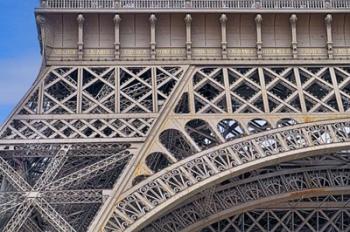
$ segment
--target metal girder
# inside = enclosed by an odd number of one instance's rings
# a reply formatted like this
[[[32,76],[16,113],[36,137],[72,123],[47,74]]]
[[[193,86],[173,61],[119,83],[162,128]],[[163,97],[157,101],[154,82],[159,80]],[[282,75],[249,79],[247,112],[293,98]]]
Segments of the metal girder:
[[[22,226],[25,222],[29,216],[32,212],[33,208],[32,209],[33,201],[35,200],[29,199],[25,199],[19,207],[15,212],[7,223],[3,230],[3,232],[16,232],[20,230]]]
[[[48,183],[52,182],[61,169],[65,162],[67,158],[67,154],[69,150],[70,146],[63,146],[52,159],[52,160],[47,167],[45,171],[40,177],[40,178],[36,183],[34,187],[35,190],[40,190],[44,188]]]
[[[76,185],[116,168],[118,164],[123,165],[132,154],[124,149],[129,146],[124,147],[116,146],[118,147],[106,145],[102,147],[94,146],[86,146],[92,148],[90,152],[102,153],[108,157],[96,162],[89,164],[74,172],[58,179],[56,177],[59,173],[67,160],[71,145],[62,145],[60,149],[56,149],[56,155],[49,157],[50,161],[41,175],[36,182],[33,188],[1,157],[1,171],[18,192],[1,192],[0,197],[3,208],[1,213],[4,213],[11,209],[18,207],[4,228],[4,231],[19,231],[26,221],[29,223],[25,225],[28,231],[33,230],[35,231],[35,227],[41,228],[30,218],[34,208],[38,210],[44,220],[48,222],[54,228],[60,231],[76,231],[51,205],[71,204],[75,205],[102,204],[106,196],[103,189],[85,189],[69,190],[64,188],[68,183],[72,188],[72,184]]]
[[[43,199],[41,199],[34,202],[34,203],[37,207],[37,208],[45,217],[52,226],[59,231],[66,232],[74,232],[76,231],[60,214],[49,204]]]
[[[63,159],[68,151],[68,147],[63,147],[53,159],[48,167],[50,170],[46,169],[42,177],[38,180],[38,184],[34,188],[34,193],[32,187],[2,158],[0,156],[0,169],[5,176],[9,179],[11,184],[19,191],[23,193],[13,193],[14,196],[18,195],[22,197],[22,202],[17,209],[10,219],[7,223],[3,231],[9,231],[14,232],[20,230],[21,228],[32,212],[33,208],[33,205],[40,207],[42,213],[51,213],[47,218],[53,221],[55,216],[59,216],[60,224],[65,225],[65,229],[70,228],[69,224],[43,199],[41,199],[39,204],[37,198],[39,192],[35,192],[35,191],[39,191],[41,187],[51,181],[61,168]],[[36,223],[31,222],[32,225]],[[61,231],[67,231],[66,229]]]
[[[28,219],[25,223],[24,226],[27,231],[28,229],[28,232],[44,232],[32,219]]]
[[[57,180],[47,185],[45,188],[51,190],[60,189],[66,186],[70,187],[78,184],[87,180],[95,177],[113,169],[119,166],[118,165],[122,165],[124,160],[130,157],[130,153],[128,152],[123,152],[120,154],[113,155],[107,158],[93,164],[77,171],[71,174]]]
[[[8,201],[8,202],[0,204],[0,215],[1,215],[17,207],[23,203],[23,201]]]
[[[45,199],[48,203],[53,204],[83,204],[102,203],[104,199],[107,196],[102,192],[105,190],[92,190],[86,189],[88,190],[72,190],[52,191],[42,192],[40,193],[40,197]]]
[[[0,204],[6,204],[8,202],[19,202],[25,198],[25,193],[15,192],[0,192]]]
[[[30,185],[6,162],[1,156],[0,159],[0,171],[14,187],[24,192],[29,191],[32,189]]]
[[[6,212],[15,208],[22,204],[23,202],[26,198],[24,193],[14,192],[0,192],[0,215],[6,213]]]

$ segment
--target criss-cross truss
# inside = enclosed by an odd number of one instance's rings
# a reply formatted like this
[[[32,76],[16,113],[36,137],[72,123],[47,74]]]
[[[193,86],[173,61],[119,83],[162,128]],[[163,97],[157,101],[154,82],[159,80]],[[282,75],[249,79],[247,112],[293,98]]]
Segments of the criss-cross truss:
[[[35,85],[11,119],[2,129],[0,137],[8,141],[29,140],[34,141],[41,140],[45,142],[55,142],[60,141],[69,142],[88,139],[100,138],[106,141],[112,139],[134,141],[140,142],[147,136],[152,124],[174,88],[184,73],[184,67],[54,67],[46,69],[44,74],[37,80]]]
[[[0,131],[0,154],[1,200],[0,223],[2,231],[159,231],[230,230],[231,226],[223,228],[219,224],[230,219],[234,229],[244,231],[253,228],[273,228],[287,227],[292,231],[302,230],[285,223],[286,218],[298,218],[315,229],[313,223],[321,220],[319,213],[309,217],[300,217],[302,208],[298,207],[281,212],[277,205],[268,210],[270,199],[277,200],[288,206],[300,197],[343,196],[349,193],[348,152],[350,145],[350,123],[347,118],[350,99],[350,69],[346,66],[232,66],[154,66],[65,66],[49,67],[43,70],[33,86]],[[315,164],[308,167],[306,160],[291,161],[299,158],[331,153],[337,153],[332,156],[321,156],[314,160]],[[324,231],[329,223],[335,228],[343,228],[346,223],[333,222],[335,217],[325,217]],[[277,225],[258,222],[267,215],[279,218]],[[348,211],[336,208],[336,215],[347,215]],[[247,220],[246,216],[255,222],[249,225],[238,220]],[[258,175],[251,173],[258,168],[264,170]],[[278,167],[283,160],[288,162]],[[266,168],[275,164],[277,168]],[[342,199],[339,204],[347,204]]]
[[[133,148],[125,145],[105,144],[92,144],[90,145],[36,145],[18,146],[1,150],[0,165],[1,189],[0,200],[1,229],[8,232],[19,231],[23,226],[26,231],[43,231],[52,228],[58,231],[73,231],[84,230],[108,195],[108,191],[117,179],[121,171],[131,158]]]
[[[37,79],[10,116],[0,127],[0,232],[151,232],[314,231],[350,231],[350,82],[349,7],[348,0],[42,0],[35,13],[43,63]]]
[[[18,231],[85,231],[101,207],[111,196],[113,187],[122,172],[147,136],[152,125],[186,70],[186,66],[122,67],[118,66],[100,67],[52,67],[44,69],[27,95],[1,130],[0,134],[0,230],[9,232]]]

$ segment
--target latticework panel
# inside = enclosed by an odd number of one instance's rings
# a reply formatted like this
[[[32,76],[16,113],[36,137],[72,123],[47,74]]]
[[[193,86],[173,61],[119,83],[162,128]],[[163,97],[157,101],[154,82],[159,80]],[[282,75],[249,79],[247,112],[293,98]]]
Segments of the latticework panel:
[[[232,113],[242,114],[263,113],[306,113],[345,112],[349,110],[349,103],[350,97],[349,92],[350,78],[349,67],[330,67],[318,66],[294,67],[221,67],[199,68],[191,80],[187,93],[184,93],[175,110],[176,113],[217,114]]]
[[[345,208],[331,207],[322,207],[321,202],[318,208],[311,207],[309,208],[292,208],[280,209],[260,210],[250,211],[243,214],[231,217],[220,221],[201,230],[201,232],[246,232],[251,231],[282,232],[292,232],[315,231],[322,232],[331,231],[335,232],[342,231],[348,231],[350,222],[350,209],[346,207]]]
[[[95,119],[57,119],[53,120],[47,119],[34,120],[28,119],[14,119],[6,129],[2,135],[6,139],[67,139],[104,138],[139,138],[146,137],[154,121],[154,118],[121,118],[117,119],[101,118]]]
[[[349,224],[349,196],[343,196],[331,195],[319,197],[308,197],[306,189],[316,189],[322,185],[326,188],[338,185],[348,184],[349,171],[342,168],[348,164],[349,160],[348,151],[334,155],[320,156],[286,162],[252,171],[222,182],[186,200],[186,202],[177,206],[178,207],[155,221],[141,231],[148,232],[162,231],[160,232],[194,231],[211,232],[224,231],[314,231],[347,231]],[[300,192],[300,195],[295,194],[296,201],[287,203],[277,196],[286,193]],[[253,212],[249,210],[253,201],[257,202]],[[240,215],[246,203],[248,212]],[[332,220],[339,216],[337,223],[332,225]],[[224,215],[236,215],[223,220]],[[323,194],[314,190],[313,194]],[[326,215],[322,214],[323,210],[328,211]],[[295,221],[289,220],[295,216]],[[263,210],[254,210],[261,207]],[[288,196],[293,198],[293,193]],[[243,217],[248,217],[242,222]],[[331,211],[333,217],[329,217]]]
[[[350,86],[350,74],[348,66],[323,66],[319,65],[297,66],[224,66],[212,65],[207,67],[197,66],[191,75],[183,79],[183,88],[175,100],[170,112],[159,129],[151,147],[146,153],[142,162],[150,171],[141,175],[145,177],[163,169],[171,164],[197,153],[230,141],[243,138],[247,136],[275,129],[308,122],[327,120],[338,118],[346,118],[348,113],[348,104],[350,97],[347,90]]]
[[[75,145],[39,145],[13,146],[1,149],[0,156],[0,175],[1,179],[0,206],[0,230],[9,232],[18,231],[86,231],[100,207],[109,196],[108,192],[114,185],[132,156],[130,144],[97,144]]]
[[[118,217],[120,227],[111,226],[109,231],[118,230],[132,230],[138,227],[144,220],[143,218],[152,216],[163,210],[169,210],[166,206],[184,201],[186,197],[202,189],[211,183],[235,174],[235,170],[240,170],[240,165],[249,168],[249,163],[264,165],[264,162],[269,163],[278,162],[282,159],[291,159],[297,155],[302,156],[307,156],[313,151],[317,151],[322,154],[333,146],[347,147],[348,135],[347,125],[342,123],[328,124],[324,122],[317,125],[310,124],[310,126],[301,124],[288,128],[282,128],[266,133],[258,134],[224,144],[208,150],[208,152],[200,152],[172,165],[168,168],[150,177],[125,193],[123,199],[116,205],[111,224],[115,225]],[[266,193],[277,194],[287,193],[293,191],[305,190],[311,188],[324,188],[320,186],[324,184],[328,187],[331,184],[334,188],[337,182],[327,183],[323,180],[317,181],[311,185],[301,183],[309,183],[309,181],[300,179],[296,185],[283,188],[272,186],[269,190],[252,193],[251,199],[266,197]],[[321,179],[325,179],[338,180],[338,175],[348,178],[347,170],[341,169],[338,174],[325,172],[325,176],[321,177],[323,174],[318,173]],[[312,172],[305,175],[292,176],[291,182],[300,178],[313,176]],[[347,186],[348,181],[341,180],[338,184]],[[243,201],[250,199],[248,195],[239,198]],[[243,193],[238,189],[235,197]],[[263,186],[268,186],[268,183],[264,183]],[[262,183],[258,182],[255,184],[259,185]]]
[[[308,167],[301,170],[299,166],[278,175],[278,169],[258,176],[234,179],[237,185],[227,190],[206,187],[236,175],[233,171],[254,163],[265,165],[266,159],[279,163],[282,156],[287,160],[311,155],[313,150],[323,152],[346,149],[350,143],[349,120],[344,119],[350,109],[350,73],[348,67],[295,66],[287,67],[258,66],[254,67],[213,66],[207,67],[167,66],[119,66],[97,67],[78,66],[74,67],[51,67],[38,79],[28,94],[0,131],[0,207],[0,223],[3,231],[86,231],[93,221],[98,221],[101,211],[111,206],[111,218],[106,220],[105,231],[131,231],[153,221],[143,222],[157,214],[162,222],[156,221],[151,225],[155,231],[178,231],[200,222],[204,218],[225,209],[239,207],[249,201],[255,201],[294,192],[331,188],[335,191],[339,188],[348,188],[349,170],[344,163],[348,162],[347,156],[342,156],[344,166]],[[180,203],[165,216],[158,213],[167,210],[168,203],[173,206]],[[182,205],[185,195],[196,198],[187,205]],[[195,196],[202,189],[207,197]],[[339,120],[318,122],[334,118]]]
[[[34,86],[28,95],[18,107],[15,113],[1,131],[0,138],[8,140],[66,139],[120,138],[142,138],[146,137],[156,117],[175,88],[185,71],[184,67],[162,67],[158,66],[136,67],[57,67],[49,69]]]

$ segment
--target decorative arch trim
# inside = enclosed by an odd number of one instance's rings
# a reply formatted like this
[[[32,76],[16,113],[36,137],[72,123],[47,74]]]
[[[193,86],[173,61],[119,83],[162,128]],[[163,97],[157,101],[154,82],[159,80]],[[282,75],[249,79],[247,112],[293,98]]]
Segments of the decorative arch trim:
[[[218,186],[213,191],[209,190],[197,195],[185,204],[152,223],[145,231],[152,231],[152,228],[158,231],[167,232],[180,231],[184,232],[197,231],[222,219],[248,211],[259,208],[264,208],[269,206],[304,198],[346,194],[350,193],[350,168],[334,167],[321,167],[303,168],[281,171],[257,176],[239,181],[233,182],[224,186]]]
[[[142,182],[123,194],[120,201],[116,203],[115,210],[112,217],[108,223],[106,228],[112,228],[117,231],[134,231],[139,229],[165,212],[170,210],[181,202],[202,190],[234,176],[259,168],[289,160],[310,156],[317,154],[323,154],[342,150],[350,148],[350,119],[342,119],[344,120],[324,121],[315,123],[301,124],[272,130],[235,140],[196,154],[174,164]]]
[[[307,197],[316,197],[321,196],[334,195],[349,194],[350,190],[349,186],[345,187],[327,188],[312,189],[308,190],[286,193],[263,199],[261,199],[247,203],[237,208],[229,209],[219,213],[218,215],[213,215],[194,224],[180,232],[188,232],[199,231],[204,228],[216,222],[221,219],[226,218],[223,216],[229,216],[234,215],[245,212],[245,211],[255,209],[257,206],[262,207],[266,206],[273,201],[273,203],[284,203],[299,199],[300,196]]]

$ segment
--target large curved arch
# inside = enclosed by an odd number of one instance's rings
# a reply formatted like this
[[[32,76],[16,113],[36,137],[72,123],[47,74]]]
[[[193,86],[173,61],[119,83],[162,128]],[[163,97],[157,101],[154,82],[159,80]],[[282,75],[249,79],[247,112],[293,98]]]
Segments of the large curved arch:
[[[276,129],[249,136],[217,146],[208,150],[189,157],[171,166],[156,174],[132,188],[124,194],[116,205],[113,216],[108,223],[106,231],[112,228],[111,231],[136,231],[144,227],[147,222],[151,221],[168,211],[181,202],[197,193],[203,189],[236,175],[255,169],[288,160],[310,156],[316,154],[323,154],[342,150],[350,148],[350,120],[344,119],[345,120],[327,121],[298,125]]]
[[[148,227],[142,230],[144,232],[158,231],[159,232],[176,232],[180,231],[185,232],[199,231],[203,228],[213,223],[221,220],[230,216],[235,215],[258,208],[262,208],[303,198],[307,198],[323,196],[349,194],[350,192],[350,170],[349,166],[345,171],[342,167],[324,167],[321,170],[318,166],[311,168],[300,168],[292,171],[288,170],[266,174],[261,176],[257,176],[239,181],[228,187],[220,188],[212,194],[207,193],[198,195],[190,201],[164,216],[158,219]],[[329,179],[334,177],[334,181]]]
[[[314,197],[335,196],[345,194],[350,194],[350,186],[345,187],[327,188],[312,189],[304,191],[299,191],[278,195],[277,195],[272,198],[267,198],[250,202],[245,204],[240,207],[235,208],[226,210],[221,212],[217,215],[213,215],[196,223],[181,231],[182,232],[194,232],[199,231],[209,225],[218,221],[218,219],[222,219],[229,216],[247,212],[247,210],[251,210],[256,209],[257,206],[262,207],[266,207],[273,202],[274,204],[279,203],[287,203],[291,201],[297,200],[301,197],[309,198]]]

